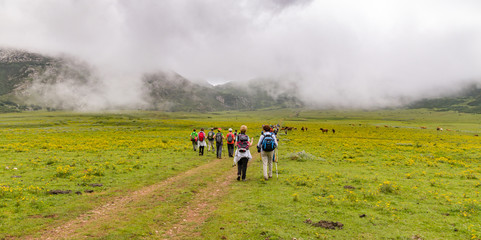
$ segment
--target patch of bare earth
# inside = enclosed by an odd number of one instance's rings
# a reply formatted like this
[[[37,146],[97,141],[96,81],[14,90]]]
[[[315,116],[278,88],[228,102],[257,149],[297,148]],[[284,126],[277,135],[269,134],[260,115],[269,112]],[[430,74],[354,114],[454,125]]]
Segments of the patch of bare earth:
[[[206,164],[187,171],[158,183],[140,189],[122,196],[116,197],[111,199],[103,205],[61,225],[45,231],[38,236],[28,236],[23,239],[49,239],[92,238],[102,237],[101,235],[91,236],[82,234],[93,228],[100,228],[104,224],[119,219],[125,218],[126,215],[131,215],[136,211],[131,210],[136,207],[135,203],[141,202],[147,199],[155,199],[155,201],[164,201],[165,197],[171,194],[176,194],[177,189],[188,184],[187,178],[197,175],[202,176],[201,172],[206,169],[211,168],[215,168],[222,164],[226,164],[226,159],[216,159]],[[235,174],[234,170],[221,173],[222,174],[197,192],[190,203],[186,204],[184,208],[178,210],[176,214],[183,216],[181,222],[173,223],[172,228],[168,230],[163,229],[159,229],[158,233],[165,232],[164,237],[174,239],[183,239],[184,234],[199,235],[195,230],[202,225],[212,211],[216,209],[216,205],[211,205],[220,197],[226,194],[228,190],[227,186],[233,181]],[[109,234],[104,230],[104,235]]]
[[[235,172],[229,171],[228,173],[224,174],[214,182],[196,194],[194,201],[189,204],[184,208],[179,210],[178,213],[182,216],[182,221],[173,225],[171,229],[167,230],[164,236],[171,239],[196,239],[200,236],[199,228],[216,208],[215,202],[228,192],[228,185],[234,181]]]

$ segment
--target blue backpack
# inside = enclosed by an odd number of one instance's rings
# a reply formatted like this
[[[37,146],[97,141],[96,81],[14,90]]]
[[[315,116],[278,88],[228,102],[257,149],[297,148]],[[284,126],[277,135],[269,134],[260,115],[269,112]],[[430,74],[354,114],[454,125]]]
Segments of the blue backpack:
[[[262,147],[263,151],[267,151],[268,152],[272,151],[277,147],[275,142],[274,138],[273,138],[271,133],[265,133],[264,136],[262,143]]]

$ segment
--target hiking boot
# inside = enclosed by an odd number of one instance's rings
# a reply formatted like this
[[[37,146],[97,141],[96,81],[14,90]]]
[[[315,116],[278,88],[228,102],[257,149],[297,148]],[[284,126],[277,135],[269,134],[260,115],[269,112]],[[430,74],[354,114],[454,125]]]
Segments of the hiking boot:
[[[240,181],[240,176],[238,176],[237,179],[237,181]]]

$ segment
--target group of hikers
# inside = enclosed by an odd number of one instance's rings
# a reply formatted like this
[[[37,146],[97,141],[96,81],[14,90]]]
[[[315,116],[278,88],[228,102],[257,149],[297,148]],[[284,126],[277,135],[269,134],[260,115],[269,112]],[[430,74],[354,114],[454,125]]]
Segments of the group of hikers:
[[[190,138],[194,151],[199,151],[199,155],[203,157],[205,146],[208,146],[208,152],[210,151],[214,152],[214,142],[215,144],[215,150],[217,158],[222,158],[222,150],[224,139],[227,143],[228,153],[229,157],[233,158],[234,163],[233,165],[238,167],[237,180],[245,181],[248,162],[253,158],[249,148],[253,143],[254,139],[251,140],[247,134],[247,126],[242,125],[239,133],[231,128],[228,129],[228,133],[224,136],[221,128],[211,128],[207,135],[202,127],[197,134],[196,129],[190,134]],[[257,152],[260,154],[263,166],[263,175],[265,180],[272,178],[273,162],[277,162],[277,157],[275,153],[278,144],[276,136],[279,129],[278,126],[263,125],[263,129],[257,145]]]

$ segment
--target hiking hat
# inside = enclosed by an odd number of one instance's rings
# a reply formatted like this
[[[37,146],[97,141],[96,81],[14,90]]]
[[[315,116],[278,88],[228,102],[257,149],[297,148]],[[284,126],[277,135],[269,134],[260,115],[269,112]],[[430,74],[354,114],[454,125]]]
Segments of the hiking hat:
[[[232,132],[232,128],[228,128],[230,129],[227,131]]]

